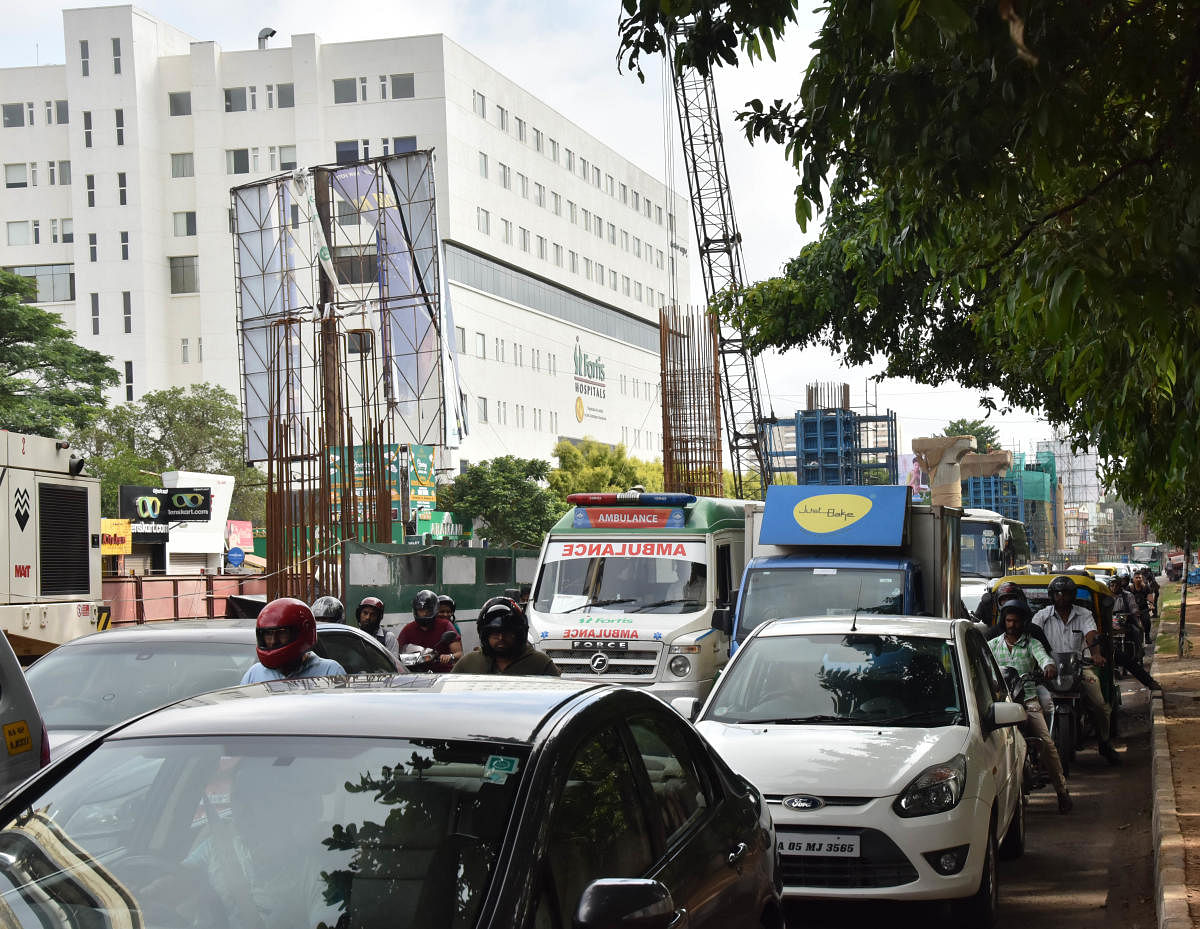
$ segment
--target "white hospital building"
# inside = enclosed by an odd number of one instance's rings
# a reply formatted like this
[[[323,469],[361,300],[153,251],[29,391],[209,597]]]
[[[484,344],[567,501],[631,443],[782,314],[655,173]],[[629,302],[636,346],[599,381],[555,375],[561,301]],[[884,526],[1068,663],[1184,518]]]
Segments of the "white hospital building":
[[[688,279],[686,243],[689,208],[657,179],[441,34],[324,45],[316,34],[295,35],[270,47],[228,52],[183,33],[131,6],[63,11],[64,65],[0,69],[3,230],[0,266],[37,279],[39,304],[60,314],[82,344],[111,356],[123,379],[112,400],[138,399],[147,391],[207,381],[237,392],[240,379],[229,189],[293,168],[431,148],[436,160],[437,207],[470,429],[458,456],[465,462],[506,454],[547,458],[559,438],[593,437],[649,459],[661,456],[658,310],[672,292],[686,305]],[[575,370],[586,354],[587,372]]]

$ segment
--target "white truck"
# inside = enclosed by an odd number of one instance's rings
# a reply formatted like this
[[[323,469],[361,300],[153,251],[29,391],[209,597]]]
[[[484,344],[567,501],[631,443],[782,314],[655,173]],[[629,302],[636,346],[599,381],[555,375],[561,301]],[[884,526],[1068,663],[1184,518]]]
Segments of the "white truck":
[[[572,507],[544,540],[527,611],[536,646],[550,656],[565,676],[646,687],[662,699],[706,696],[729,655],[729,614],[734,586],[743,569],[745,554],[745,502],[688,495],[632,492],[617,494],[574,494],[567,498]]]
[[[68,442],[0,430],[0,561],[5,575],[0,583],[0,623],[18,657],[27,662],[60,644],[96,629],[101,619],[100,480],[81,474],[84,460],[70,453]]]

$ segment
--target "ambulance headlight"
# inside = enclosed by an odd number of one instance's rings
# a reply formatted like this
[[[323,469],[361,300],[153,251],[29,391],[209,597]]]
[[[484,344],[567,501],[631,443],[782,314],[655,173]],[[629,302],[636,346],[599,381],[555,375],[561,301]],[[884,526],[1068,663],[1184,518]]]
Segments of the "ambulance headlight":
[[[685,655],[676,655],[670,659],[668,666],[671,673],[678,677],[685,677],[691,672],[691,662]]]

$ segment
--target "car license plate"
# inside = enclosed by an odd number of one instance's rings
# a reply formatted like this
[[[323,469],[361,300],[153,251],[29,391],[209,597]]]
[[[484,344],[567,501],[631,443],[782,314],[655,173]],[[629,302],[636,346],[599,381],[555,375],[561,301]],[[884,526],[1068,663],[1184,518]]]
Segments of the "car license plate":
[[[848,857],[860,858],[860,836],[856,834],[781,834],[777,838],[779,854],[787,856]]]

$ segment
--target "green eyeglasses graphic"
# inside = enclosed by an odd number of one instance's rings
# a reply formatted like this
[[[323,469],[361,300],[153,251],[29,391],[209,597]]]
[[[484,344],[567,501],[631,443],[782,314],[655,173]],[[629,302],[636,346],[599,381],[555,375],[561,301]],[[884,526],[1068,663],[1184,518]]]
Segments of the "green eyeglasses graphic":
[[[178,507],[196,508],[202,505],[204,501],[204,495],[199,493],[175,493],[171,498],[173,506]]]

